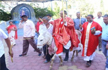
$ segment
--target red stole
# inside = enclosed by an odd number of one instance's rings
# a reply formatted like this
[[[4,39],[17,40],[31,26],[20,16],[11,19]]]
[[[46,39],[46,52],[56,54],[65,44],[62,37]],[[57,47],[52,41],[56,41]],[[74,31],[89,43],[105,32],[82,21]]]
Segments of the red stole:
[[[54,38],[57,49],[56,54],[59,54],[63,52],[63,46],[58,40],[56,35]],[[62,28],[64,24],[63,22],[61,25],[62,20],[63,21],[62,19],[60,23],[57,34],[61,36]]]

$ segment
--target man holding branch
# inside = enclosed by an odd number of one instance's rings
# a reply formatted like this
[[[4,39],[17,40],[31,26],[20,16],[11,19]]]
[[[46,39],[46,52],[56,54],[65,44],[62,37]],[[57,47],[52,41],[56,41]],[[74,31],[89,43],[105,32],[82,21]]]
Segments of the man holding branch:
[[[101,36],[102,29],[100,25],[96,22],[93,21],[93,15],[88,15],[87,18],[87,22],[85,22],[82,26],[80,23],[80,29],[82,33],[81,44],[82,42],[83,47],[82,56],[84,56],[84,60],[87,61],[86,66],[86,67],[90,67],[93,59],[95,55],[95,51],[98,45],[99,41],[99,38],[98,40],[99,36]]]
[[[3,32],[4,31],[0,29],[0,70],[8,70],[6,66],[5,58],[5,54],[4,47],[2,41],[4,39],[9,49],[9,53],[12,59],[13,57],[13,53],[11,48],[11,44],[9,39],[7,35]]]

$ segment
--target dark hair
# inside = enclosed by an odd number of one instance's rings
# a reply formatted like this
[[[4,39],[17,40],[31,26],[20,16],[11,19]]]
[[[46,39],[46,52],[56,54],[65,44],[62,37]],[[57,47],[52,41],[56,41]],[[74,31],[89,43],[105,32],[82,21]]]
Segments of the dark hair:
[[[67,11],[65,10],[64,9],[64,14],[66,14],[67,16]]]
[[[26,15],[22,15],[21,18],[27,18],[27,16]]]
[[[87,15],[89,16],[93,19],[94,18],[93,15]]]
[[[9,23],[12,22],[13,24],[13,21],[9,21]]]
[[[42,19],[44,17],[41,16],[37,17]]]
[[[51,14],[47,14],[47,16],[52,17],[52,15]]]
[[[102,17],[108,17],[108,14],[106,14]]]
[[[50,19],[46,16],[41,19],[44,19],[48,21],[50,21],[48,20]]]

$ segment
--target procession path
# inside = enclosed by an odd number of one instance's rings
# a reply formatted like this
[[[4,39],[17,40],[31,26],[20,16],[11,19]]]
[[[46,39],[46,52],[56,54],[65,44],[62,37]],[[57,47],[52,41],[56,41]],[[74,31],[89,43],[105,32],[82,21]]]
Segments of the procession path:
[[[17,46],[13,47],[14,56],[13,60],[14,62],[12,63],[9,56],[7,52],[8,49],[7,49],[5,44],[6,57],[6,60],[7,66],[9,69],[10,70],[49,70],[50,63],[46,63],[45,65],[44,61],[46,61],[41,57],[43,56],[38,56],[38,54],[36,51],[35,53],[32,47],[29,47],[29,50],[27,55],[23,57],[19,57],[20,53],[21,55],[22,49],[22,37],[19,37],[17,41],[16,40],[16,45]],[[92,64],[91,67],[87,68],[85,66],[86,63],[83,61],[83,57],[81,57],[81,53],[80,52],[78,57],[75,56],[74,60],[72,63],[71,60],[72,52],[70,52],[70,56],[69,61],[65,62],[64,62],[63,66],[59,66],[60,62],[59,64],[60,61],[58,57],[56,58],[55,59],[53,67],[53,70],[104,70],[105,64],[106,59],[105,58],[102,53],[103,52],[98,52],[97,50],[96,55]],[[65,57],[63,56],[62,56],[63,58]]]

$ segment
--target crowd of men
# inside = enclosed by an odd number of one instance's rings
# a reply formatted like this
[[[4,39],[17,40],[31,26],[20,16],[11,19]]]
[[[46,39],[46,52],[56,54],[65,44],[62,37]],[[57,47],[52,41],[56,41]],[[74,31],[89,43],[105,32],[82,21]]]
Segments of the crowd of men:
[[[102,51],[106,58],[106,65],[105,70],[108,70],[108,14],[105,14],[102,18],[102,13],[100,12],[97,13],[97,17],[95,18],[94,19],[93,15],[87,15],[87,18],[82,18],[80,12],[77,12],[76,14],[77,18],[72,20],[71,18],[67,17],[67,13],[66,11],[62,11],[61,10],[60,15],[61,18],[54,20],[53,21],[52,16],[53,15],[49,14],[44,17],[40,17],[39,16],[38,21],[35,26],[34,23],[30,20],[28,19],[26,15],[22,15],[21,17],[22,19],[20,23],[19,24],[19,28],[23,28],[24,33],[23,38],[23,50],[21,55],[18,55],[21,57],[27,55],[28,50],[29,46],[29,44],[33,47],[35,51],[39,53],[38,57],[42,55],[42,51],[37,48],[36,43],[34,39],[35,35],[38,37],[38,36],[46,30],[53,36],[55,44],[57,48],[57,50],[55,54],[60,55],[62,55],[64,51],[65,55],[64,61],[68,61],[69,57],[69,51],[73,49],[73,47],[78,47],[78,45],[80,42],[78,38],[78,36],[75,30],[76,30],[80,31],[82,35],[81,36],[81,44],[83,45],[82,56],[84,57],[84,61],[86,61],[86,67],[90,67],[92,63],[95,56],[95,51],[96,53],[97,46],[99,46],[99,51],[103,50]],[[4,50],[3,45],[1,39],[5,39],[6,42],[10,50],[11,45],[16,45],[16,43],[15,42],[9,43],[14,39],[12,38],[17,39],[17,29],[15,25],[10,21],[10,26],[6,28],[9,34],[9,39],[7,36],[0,28],[0,45],[1,43],[0,50],[0,54],[1,70],[9,70],[6,67],[5,61]],[[43,57],[45,60],[46,58],[45,63],[50,62],[51,59],[53,55],[51,55],[49,54],[47,45],[46,43],[43,47],[43,51],[44,55]],[[9,53],[11,57],[13,57],[13,53],[9,51]],[[79,53],[82,50],[78,50]],[[14,33],[10,32],[13,31],[14,31]]]

